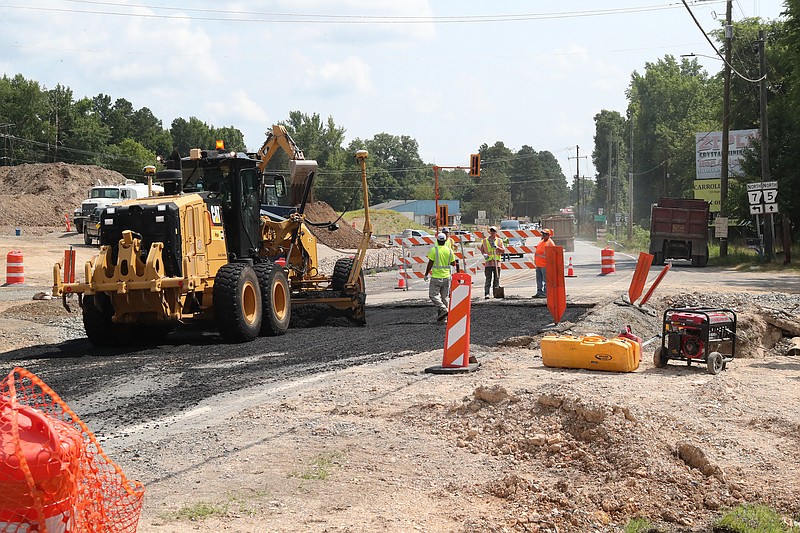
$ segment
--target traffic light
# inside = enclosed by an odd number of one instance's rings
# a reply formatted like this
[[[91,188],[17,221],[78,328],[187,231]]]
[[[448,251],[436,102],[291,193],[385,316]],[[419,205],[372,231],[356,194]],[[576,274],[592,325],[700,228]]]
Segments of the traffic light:
[[[439,213],[438,211],[438,220],[439,222],[438,227],[444,227],[448,226],[448,208],[447,204],[442,204],[438,206]]]
[[[472,177],[480,177],[480,154],[471,154],[470,163],[470,171],[469,175]]]

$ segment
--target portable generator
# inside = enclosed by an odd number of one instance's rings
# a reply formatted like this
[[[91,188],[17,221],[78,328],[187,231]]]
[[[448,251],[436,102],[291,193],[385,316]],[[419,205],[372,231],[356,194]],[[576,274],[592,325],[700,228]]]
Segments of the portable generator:
[[[664,368],[670,360],[684,360],[689,366],[694,362],[706,364],[708,373],[716,375],[734,359],[736,340],[736,314],[732,309],[704,307],[687,307],[685,308],[668,308],[663,314],[663,332],[661,346],[654,352],[654,365],[658,368]]]

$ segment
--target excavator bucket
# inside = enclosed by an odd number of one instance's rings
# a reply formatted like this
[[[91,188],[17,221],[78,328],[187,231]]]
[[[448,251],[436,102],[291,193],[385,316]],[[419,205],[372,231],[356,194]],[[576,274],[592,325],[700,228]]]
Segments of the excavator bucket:
[[[318,165],[315,160],[290,160],[290,183],[292,186],[297,185],[301,186],[305,184],[306,179],[311,172],[316,172]]]
[[[293,204],[299,204],[304,198],[304,191],[310,174],[316,172],[318,165],[315,160],[290,160],[290,179],[289,183],[290,193],[290,197]],[[313,201],[312,197],[306,197],[306,201]]]

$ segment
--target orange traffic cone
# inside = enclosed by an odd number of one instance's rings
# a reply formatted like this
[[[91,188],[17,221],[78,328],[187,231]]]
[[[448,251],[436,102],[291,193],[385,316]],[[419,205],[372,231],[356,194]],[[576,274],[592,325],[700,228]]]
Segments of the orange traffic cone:
[[[577,277],[574,272],[574,270],[572,262],[572,257],[569,257],[568,267],[567,272],[567,276],[565,277]]]
[[[403,264],[399,265],[398,278],[398,283],[395,289],[401,289],[405,290],[407,288],[406,286],[406,282],[404,269]]]

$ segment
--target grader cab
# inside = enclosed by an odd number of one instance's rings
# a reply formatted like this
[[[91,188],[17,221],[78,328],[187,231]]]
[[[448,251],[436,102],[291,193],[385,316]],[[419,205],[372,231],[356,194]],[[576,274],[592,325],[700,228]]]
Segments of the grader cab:
[[[300,205],[292,207],[274,205],[286,192],[285,178],[263,172],[264,157],[218,150],[192,150],[189,157],[181,158],[174,154],[154,179],[164,185],[165,196],[131,200],[105,209],[101,217],[100,253],[84,265],[84,281],[65,284],[61,263],[55,264],[53,294],[61,296],[68,311],[70,295],[77,294],[87,335],[96,346],[122,345],[145,339],[158,341],[180,322],[203,320],[213,325],[227,342],[248,342],[260,335],[281,335],[288,329],[293,305],[322,304],[362,326],[365,322],[365,290],[362,263],[372,230],[367,211],[362,243],[355,257],[339,259],[331,276],[320,273],[315,236],[310,232],[304,212],[316,168],[316,161],[304,159],[292,165],[291,183],[305,183]],[[368,205],[365,163],[367,151],[360,151],[355,155],[361,167],[364,204]]]

